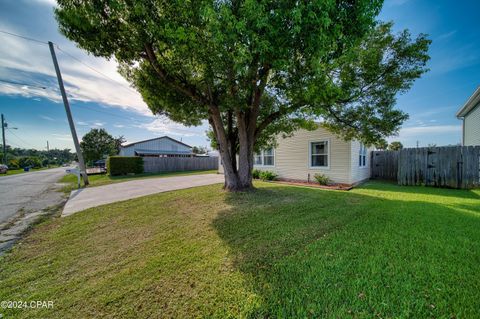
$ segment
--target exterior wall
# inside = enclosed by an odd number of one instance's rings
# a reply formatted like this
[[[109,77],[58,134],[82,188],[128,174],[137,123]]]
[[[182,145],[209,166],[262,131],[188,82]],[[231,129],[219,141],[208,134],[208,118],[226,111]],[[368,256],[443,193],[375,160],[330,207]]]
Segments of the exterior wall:
[[[314,182],[314,176],[317,172],[323,174],[331,178],[333,182],[351,184],[355,184],[370,178],[371,170],[370,160],[372,148],[367,150],[365,167],[359,167],[358,162],[360,143],[357,141],[345,142],[322,127],[314,131],[300,130],[294,133],[293,137],[281,138],[277,139],[277,146],[274,151],[275,157],[275,162],[273,166],[264,166],[254,165],[255,169],[275,171],[280,178],[296,180],[307,180],[310,173],[310,180]],[[310,167],[310,142],[325,141],[326,139],[329,143],[328,168],[314,168]],[[222,174],[224,173],[220,157],[219,160],[218,172]]]
[[[278,145],[275,151],[275,165],[267,167],[263,166],[255,166],[255,168],[274,171],[278,174],[280,178],[300,180],[307,180],[310,173],[310,180],[314,180],[314,174],[320,173],[330,177],[334,182],[352,184],[351,173],[351,143],[341,140],[323,128],[319,128],[313,131],[299,130],[291,137],[277,140]],[[326,140],[329,142],[328,168],[310,168],[310,142],[323,141]]]
[[[365,180],[370,178],[371,174],[371,153],[373,150],[373,148],[368,148],[366,156],[366,165],[362,167],[359,166],[359,162],[360,142],[356,141],[353,141],[350,143],[351,147],[351,176],[350,183],[353,184],[358,183]]]
[[[161,138],[157,139],[143,142],[141,142],[124,147],[121,148],[120,153],[121,156],[135,156],[135,149],[152,150],[176,151],[191,151],[190,148],[182,144],[177,143],[168,138]]]
[[[463,126],[464,132],[464,139],[463,143],[465,146],[476,145],[480,145],[480,104],[477,104],[464,118],[464,122]]]

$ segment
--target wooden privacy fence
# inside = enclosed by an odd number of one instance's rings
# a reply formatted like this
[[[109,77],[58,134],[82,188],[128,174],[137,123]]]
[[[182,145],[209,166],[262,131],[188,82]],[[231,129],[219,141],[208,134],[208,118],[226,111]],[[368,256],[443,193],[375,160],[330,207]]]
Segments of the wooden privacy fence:
[[[462,188],[472,188],[480,186],[480,146],[453,146],[449,147],[440,147],[410,148],[399,151],[378,151],[372,152],[372,178],[388,179],[397,181],[399,185],[422,185],[439,187]]]
[[[168,172],[179,171],[208,170],[218,169],[218,157],[166,157],[162,158],[156,157],[144,157],[144,171],[147,173]]]

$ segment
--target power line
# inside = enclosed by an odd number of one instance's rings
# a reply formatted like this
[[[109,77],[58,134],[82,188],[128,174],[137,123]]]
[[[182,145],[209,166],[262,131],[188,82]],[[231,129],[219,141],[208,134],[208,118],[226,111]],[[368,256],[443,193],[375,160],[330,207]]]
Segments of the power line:
[[[27,40],[38,43],[45,44],[49,44],[45,41],[43,41],[29,37],[21,35],[20,35],[6,31],[2,30],[0,30],[0,33],[6,34],[12,36],[13,36]]]
[[[35,148],[35,146],[34,146],[28,142],[24,140],[21,138],[11,130],[8,131],[20,141],[23,143],[32,147]]]
[[[21,146],[17,144],[12,142],[9,140],[7,140],[6,143],[7,145],[11,145],[15,146],[19,148],[23,148]]]
[[[80,59],[76,57],[68,52],[62,49],[58,44],[54,43],[54,44],[58,50],[62,52],[71,58],[75,60],[91,70],[116,83],[120,85],[134,93],[138,94],[138,92],[130,87],[116,80],[102,72],[84,62]],[[0,29],[0,33],[2,33],[20,38],[31,41],[43,44],[48,44],[48,42],[21,35],[15,34],[7,31],[1,30]]]
[[[72,59],[80,63],[89,69],[109,80],[112,81],[126,89],[138,95],[138,92],[132,88],[116,80],[79,59],[79,58],[62,49],[58,44],[54,43],[57,49]],[[141,122],[132,118],[109,112],[101,110],[91,108],[86,105],[78,108],[85,109],[99,113],[101,113],[136,122],[140,124],[145,124]],[[48,44],[48,42],[33,38],[17,34],[2,30],[0,32],[8,35],[17,37],[23,39],[43,44]],[[3,82],[16,85],[24,85],[43,89],[47,89],[47,87],[40,86],[24,83],[5,80],[0,80],[0,82]],[[74,97],[69,94],[70,97]]]
[[[0,79],[0,82],[3,82],[8,84],[24,86],[34,87],[42,89],[48,89],[44,86],[40,86],[32,84],[25,83],[21,82],[10,81],[8,80]]]
[[[59,47],[57,43],[55,45],[57,49],[71,58],[75,60],[91,70],[116,83],[129,90],[134,93],[138,94],[138,92],[130,87],[116,80],[102,72],[84,62],[78,58],[64,50]]]
[[[87,105],[81,106],[73,104],[78,108],[82,109],[86,109],[94,112],[101,113],[113,116],[115,116],[122,119],[127,119],[125,120],[136,122],[140,124],[145,124],[141,122],[132,118],[125,116],[109,112],[98,109],[92,108]]]

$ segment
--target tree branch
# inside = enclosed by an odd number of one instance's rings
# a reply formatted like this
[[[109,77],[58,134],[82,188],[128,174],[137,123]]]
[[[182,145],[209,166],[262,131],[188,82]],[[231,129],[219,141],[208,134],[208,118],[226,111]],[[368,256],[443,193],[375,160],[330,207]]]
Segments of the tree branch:
[[[178,79],[168,74],[162,67],[158,61],[153,48],[149,42],[145,44],[146,57],[157,74],[162,81],[173,88],[176,91],[189,97],[195,101],[201,104],[207,105],[214,102],[207,99],[200,93],[198,91],[195,86],[189,83],[184,79]]]

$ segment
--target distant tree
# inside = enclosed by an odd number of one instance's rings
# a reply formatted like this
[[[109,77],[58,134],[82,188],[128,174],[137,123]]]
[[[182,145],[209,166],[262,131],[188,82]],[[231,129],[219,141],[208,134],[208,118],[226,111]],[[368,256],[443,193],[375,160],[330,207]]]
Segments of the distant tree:
[[[31,167],[32,168],[38,168],[42,167],[42,163],[40,158],[39,157],[31,156],[27,156],[23,157],[20,157],[18,163],[21,168]]]
[[[193,146],[192,148],[192,152],[195,154],[206,154],[207,152],[207,148],[203,146]]]
[[[116,153],[112,155],[118,155],[120,152],[122,144],[126,142],[126,138],[125,140],[124,136],[120,136],[116,138],[115,139],[115,148],[114,146]]]
[[[429,142],[428,147],[435,147],[438,145],[435,143],[430,143]]]
[[[8,160],[8,165],[9,169],[19,169],[20,167],[19,163],[19,159],[17,158],[12,158]]]
[[[384,139],[379,140],[376,144],[375,142],[375,147],[380,150],[386,150],[388,147],[388,142]]]
[[[91,165],[94,161],[102,159],[108,156],[115,155],[118,153],[117,150],[118,142],[122,137],[116,139],[111,135],[104,129],[91,129],[88,133],[84,135],[80,144],[86,162]]]
[[[403,149],[403,145],[402,143],[398,141],[395,141],[391,143],[390,144],[388,147],[389,150],[397,151]]]
[[[189,125],[198,125],[207,119],[212,128],[224,168],[226,189],[234,191],[252,188],[253,152],[264,144],[271,144],[277,135],[289,135],[297,128],[310,126],[314,119],[321,117],[326,128],[347,140],[355,138],[369,145],[394,133],[407,118],[406,114],[394,108],[397,94],[408,90],[414,81],[426,71],[427,53],[430,42],[423,34],[413,39],[407,30],[394,34],[391,23],[380,23],[376,19],[382,8],[383,1],[362,0],[308,1],[275,0],[255,1],[186,1],[182,0],[160,1],[128,0],[57,0],[55,14],[62,33],[81,47],[96,56],[114,58],[119,62],[122,75],[138,90],[153,113],[167,116],[174,121]],[[238,170],[235,160],[238,153]]]

